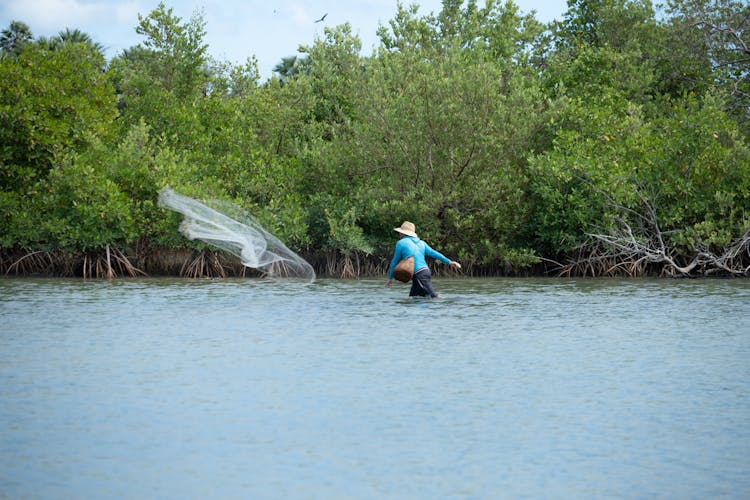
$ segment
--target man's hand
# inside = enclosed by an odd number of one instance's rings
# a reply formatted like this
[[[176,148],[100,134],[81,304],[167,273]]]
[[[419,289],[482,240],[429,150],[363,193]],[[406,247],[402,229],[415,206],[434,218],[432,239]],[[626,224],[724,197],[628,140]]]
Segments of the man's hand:
[[[459,270],[461,269],[461,264],[456,261],[452,261],[448,264],[453,267],[454,267]]]
[[[387,284],[385,285],[390,287],[392,284],[392,280],[389,279],[386,283]]]

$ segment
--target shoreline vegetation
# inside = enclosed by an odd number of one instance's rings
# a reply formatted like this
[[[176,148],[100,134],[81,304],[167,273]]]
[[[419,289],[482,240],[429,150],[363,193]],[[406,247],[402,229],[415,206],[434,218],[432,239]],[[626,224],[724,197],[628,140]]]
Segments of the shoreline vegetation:
[[[99,42],[70,26],[53,38],[36,37],[22,20],[13,21],[0,35],[0,276],[36,275],[110,279],[134,276],[228,277],[261,275],[212,247],[185,239],[179,231],[180,215],[158,207],[158,194],[165,186],[196,200],[215,200],[237,206],[311,264],[320,277],[350,278],[384,276],[395,240],[393,228],[406,219],[415,223],[420,236],[464,265],[462,276],[581,276],[750,277],[750,21],[750,6],[741,1],[673,0],[656,7],[649,0],[572,0],[562,18],[546,25],[511,2],[445,0],[440,12],[423,13],[417,5],[398,5],[393,18],[378,29],[379,45],[366,55],[352,25],[325,26],[323,35],[280,62],[271,78],[262,82],[252,55],[243,66],[213,59],[204,41],[206,24],[200,12],[184,22],[163,3],[140,18],[135,30],[144,40],[107,61]],[[437,265],[436,274],[454,275]]]
[[[145,252],[129,252],[108,246],[102,251],[75,253],[56,251],[0,251],[0,273],[6,277],[26,277],[33,276],[93,279],[109,279],[147,277],[218,278],[247,277],[264,277],[264,273],[245,266],[237,258],[222,251],[206,248],[199,250],[190,248],[168,249],[149,249]],[[747,241],[730,250],[729,255],[704,257],[696,256],[694,260],[684,265],[660,258],[658,262],[636,259],[624,260],[618,255],[599,254],[594,246],[588,254],[582,253],[575,258],[569,257],[563,263],[548,259],[539,259],[538,263],[517,268],[508,266],[484,265],[466,261],[460,273],[430,262],[433,275],[440,277],[565,277],[569,278],[604,277],[638,278],[645,277],[693,278],[700,277],[748,277]],[[306,256],[319,278],[362,279],[388,276],[389,258],[363,254],[345,255],[330,252],[324,255]]]

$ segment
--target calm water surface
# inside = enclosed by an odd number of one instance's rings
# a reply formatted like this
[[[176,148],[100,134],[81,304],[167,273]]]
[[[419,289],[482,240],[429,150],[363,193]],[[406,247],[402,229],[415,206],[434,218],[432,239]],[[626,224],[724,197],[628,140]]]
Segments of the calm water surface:
[[[185,280],[89,281],[0,279],[0,498],[750,498],[750,280],[434,280],[446,300],[409,300],[407,286],[383,287],[383,280],[348,281],[320,280],[311,285],[253,280]]]

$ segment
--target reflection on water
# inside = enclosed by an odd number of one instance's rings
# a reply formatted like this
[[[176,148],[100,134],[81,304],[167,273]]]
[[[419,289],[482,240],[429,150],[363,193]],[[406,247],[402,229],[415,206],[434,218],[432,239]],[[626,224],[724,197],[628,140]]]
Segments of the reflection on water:
[[[445,300],[408,299],[408,286],[384,287],[384,280],[343,281],[319,280],[313,284],[251,280],[162,280],[85,281],[0,279],[0,498],[199,497],[242,498],[503,497],[668,497],[683,498],[744,497],[750,490],[750,286],[743,280],[434,280]]]

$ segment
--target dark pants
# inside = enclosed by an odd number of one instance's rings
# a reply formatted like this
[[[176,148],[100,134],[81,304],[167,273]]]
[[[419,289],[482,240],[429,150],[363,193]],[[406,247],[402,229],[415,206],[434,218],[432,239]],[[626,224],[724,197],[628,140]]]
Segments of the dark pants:
[[[434,298],[438,296],[431,283],[431,274],[429,268],[422,268],[413,275],[411,288],[409,296],[429,297]]]

